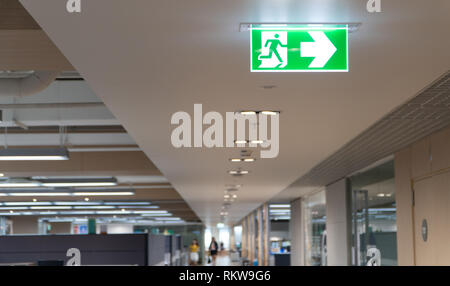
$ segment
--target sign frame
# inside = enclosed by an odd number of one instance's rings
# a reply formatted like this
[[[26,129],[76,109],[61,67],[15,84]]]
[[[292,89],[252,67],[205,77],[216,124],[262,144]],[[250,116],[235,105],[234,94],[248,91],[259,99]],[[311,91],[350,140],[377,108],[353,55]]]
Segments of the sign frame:
[[[248,28],[250,32],[250,72],[349,72],[349,32],[351,32],[348,24],[250,24]],[[258,69],[254,69],[254,57],[255,57],[253,49],[253,30],[260,30],[265,32],[270,31],[288,32],[291,31],[328,31],[345,30],[345,49],[346,47],[345,56],[345,68],[339,69],[333,68],[335,69],[320,68],[286,69],[268,68]],[[333,57],[332,55],[325,64],[327,64]],[[313,41],[309,42],[304,43],[316,43]],[[314,61],[313,57],[311,61]]]

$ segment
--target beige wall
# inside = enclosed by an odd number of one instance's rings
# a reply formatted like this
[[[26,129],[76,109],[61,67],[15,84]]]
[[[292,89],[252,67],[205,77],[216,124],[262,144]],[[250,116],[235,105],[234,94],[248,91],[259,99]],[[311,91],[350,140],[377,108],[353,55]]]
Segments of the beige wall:
[[[71,233],[71,229],[72,223],[70,222],[52,222],[50,223],[51,227],[50,231],[47,233],[52,234],[69,234]]]
[[[38,218],[33,216],[14,216],[12,217],[11,217],[13,228],[13,234],[38,234]]]
[[[395,154],[395,177],[398,233],[397,234],[398,259],[399,265],[416,265],[415,248],[415,231],[414,224],[418,225],[414,220],[414,186],[420,182],[421,191],[425,188],[431,190],[427,193],[432,197],[433,192],[431,192],[433,188],[432,179],[445,173],[450,172],[450,128],[446,128],[417,142]],[[449,191],[438,196],[448,195]],[[433,213],[431,208],[425,212]],[[416,205],[419,203],[416,196]],[[439,197],[434,199],[439,200]]]

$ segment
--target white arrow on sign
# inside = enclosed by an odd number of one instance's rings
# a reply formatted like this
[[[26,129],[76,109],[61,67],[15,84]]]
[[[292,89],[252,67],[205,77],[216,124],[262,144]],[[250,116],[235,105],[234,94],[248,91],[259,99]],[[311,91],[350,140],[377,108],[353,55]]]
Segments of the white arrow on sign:
[[[309,68],[321,68],[325,66],[325,65],[337,50],[336,48],[328,38],[322,31],[308,31],[309,35],[313,38],[315,42],[301,42],[300,47],[300,57],[316,57],[309,66]]]

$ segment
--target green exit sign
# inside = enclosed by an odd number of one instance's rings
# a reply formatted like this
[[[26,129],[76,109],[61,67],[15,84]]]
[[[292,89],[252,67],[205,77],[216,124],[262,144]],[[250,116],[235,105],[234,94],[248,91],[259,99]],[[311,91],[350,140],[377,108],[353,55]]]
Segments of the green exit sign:
[[[253,25],[250,27],[251,39],[251,72],[348,72],[348,25],[262,25]]]

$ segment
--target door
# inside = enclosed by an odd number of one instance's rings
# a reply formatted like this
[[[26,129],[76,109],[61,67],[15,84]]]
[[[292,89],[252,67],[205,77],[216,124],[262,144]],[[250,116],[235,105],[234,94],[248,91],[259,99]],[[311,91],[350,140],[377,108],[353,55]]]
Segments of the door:
[[[414,231],[415,255],[416,265],[450,265],[450,183],[450,173],[447,172],[414,182]]]

